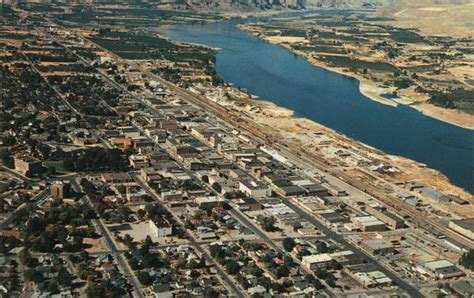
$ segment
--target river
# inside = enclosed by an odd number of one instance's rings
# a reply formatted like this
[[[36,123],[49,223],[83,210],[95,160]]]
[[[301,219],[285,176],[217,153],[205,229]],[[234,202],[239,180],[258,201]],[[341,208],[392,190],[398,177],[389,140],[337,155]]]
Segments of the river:
[[[159,31],[173,40],[202,44],[221,49],[216,58],[216,71],[226,81],[237,87],[243,88],[265,100],[295,111],[295,117],[304,117],[333,129],[342,134],[390,154],[401,156],[420,162],[440,171],[448,177],[452,183],[474,193],[474,131],[462,128],[431,118],[407,106],[392,107],[370,100],[359,92],[359,81],[314,66],[301,57],[282,47],[264,42],[237,28],[236,24],[246,20],[235,20],[215,23],[191,25],[181,25]]]

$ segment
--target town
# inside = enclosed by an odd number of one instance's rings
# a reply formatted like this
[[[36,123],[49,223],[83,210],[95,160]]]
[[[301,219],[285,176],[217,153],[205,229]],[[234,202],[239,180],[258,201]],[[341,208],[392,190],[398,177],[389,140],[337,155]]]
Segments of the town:
[[[4,6],[0,30],[1,157],[0,208],[0,295],[7,297],[131,296],[136,297],[354,297],[359,294],[410,297],[453,295],[468,297],[474,293],[474,219],[462,215],[472,213],[472,201],[416,181],[399,181],[389,197],[376,189],[386,187],[380,177],[397,175],[398,169],[377,159],[374,154],[343,146],[323,132],[314,135],[322,149],[318,160],[304,150],[296,151],[239,115],[237,108],[222,103],[224,96],[229,100],[247,100],[250,95],[222,82],[213,69],[215,50],[197,45],[176,44],[164,39],[100,28],[96,30],[67,27],[56,19]],[[367,186],[349,177],[350,168],[373,173]],[[161,51],[151,53],[151,47],[159,47]]]

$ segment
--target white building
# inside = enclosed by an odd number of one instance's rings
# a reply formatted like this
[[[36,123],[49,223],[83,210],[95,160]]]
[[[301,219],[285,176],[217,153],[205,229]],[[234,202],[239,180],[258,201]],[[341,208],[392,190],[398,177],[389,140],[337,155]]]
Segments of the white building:
[[[151,220],[150,219],[149,226],[150,224],[150,229],[160,238],[170,236],[172,235],[172,228],[171,224],[167,221],[163,219],[155,221]]]
[[[323,253],[325,254],[312,255],[304,256],[302,259],[302,264],[307,268],[311,270],[314,270],[322,268],[327,268],[327,267],[333,260],[333,258],[329,255],[331,254]]]
[[[271,196],[271,190],[268,186],[261,182],[252,180],[241,180],[243,181],[239,181],[239,190],[251,197],[257,198],[261,198]]]

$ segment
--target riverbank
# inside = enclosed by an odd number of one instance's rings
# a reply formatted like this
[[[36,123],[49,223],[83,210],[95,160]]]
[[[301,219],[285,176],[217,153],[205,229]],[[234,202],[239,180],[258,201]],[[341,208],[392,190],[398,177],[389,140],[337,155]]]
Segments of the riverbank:
[[[303,57],[293,54],[282,47],[262,41],[235,27],[240,21],[230,21],[226,23],[177,27],[161,32],[173,40],[203,44],[216,48],[221,48],[216,58],[216,72],[227,82],[243,90],[242,96],[226,96],[235,88],[206,86],[199,87],[196,91],[200,94],[205,95],[232,110],[239,111],[238,115],[244,117],[248,114],[248,121],[258,123],[265,120],[265,131],[275,132],[275,137],[292,143],[301,138],[307,138],[295,147],[308,148],[317,148],[316,141],[321,138],[316,132],[321,131],[328,131],[327,135],[339,136],[338,147],[343,151],[359,143],[364,152],[378,152],[377,156],[385,156],[386,164],[397,168],[400,174],[389,179],[393,185],[405,181],[416,181],[430,186],[446,194],[453,194],[468,199],[472,196],[461,188],[473,191],[470,183],[472,152],[473,148],[469,140],[473,135],[472,131],[438,121],[404,105],[394,109],[395,101],[381,96],[379,100],[387,104],[379,104],[360,93],[359,88],[364,92],[378,94],[382,92],[390,93],[387,88],[375,89],[369,85],[361,84],[355,79],[351,79],[341,70],[340,75],[313,65]],[[334,165],[345,164],[346,160],[335,160],[339,157],[332,150],[327,157],[329,161],[334,160]],[[302,129],[306,120],[326,128],[312,130]],[[373,170],[365,169],[364,177],[374,177]],[[407,162],[399,166],[396,156],[401,156]],[[217,98],[215,94],[228,94]],[[253,93],[259,100],[249,97]],[[321,157],[321,152],[317,151],[315,156]],[[458,186],[453,186],[447,177]],[[388,187],[389,194],[393,187]]]
[[[355,79],[359,81],[359,91],[368,98],[377,102],[394,107],[396,107],[400,104],[410,106],[425,115],[450,124],[467,129],[474,130],[474,116],[458,110],[452,109],[447,109],[436,106],[428,102],[428,97],[411,92],[407,95],[398,95],[388,99],[384,95],[393,93],[397,89],[394,87],[381,87],[374,82],[366,78],[363,74],[354,72],[347,69],[330,66],[314,58],[311,52],[305,52],[294,49],[291,45],[298,42],[303,42],[305,38],[297,37],[290,37],[268,36],[264,35],[262,31],[256,31],[255,28],[245,24],[239,24],[239,29],[243,30],[264,41],[272,44],[282,46],[293,53],[303,57],[310,63],[315,66],[333,72]]]
[[[402,181],[415,181],[447,194],[463,198],[474,204],[474,196],[463,189],[452,184],[447,177],[437,170],[427,168],[424,164],[399,156],[390,155],[360,142],[342,135],[334,130],[308,119],[295,117],[293,111],[276,105],[267,101],[242,98],[228,102],[233,108],[249,120],[265,127],[269,134],[293,147],[305,148],[305,152],[309,152],[325,159],[337,166],[346,164],[350,158],[339,157],[327,149],[332,147],[334,151],[341,150],[353,152],[363,152],[362,155],[368,155],[382,164],[396,170],[394,174],[381,173],[362,166],[355,168],[349,167],[345,171],[353,177],[377,187],[389,194],[399,191]],[[474,217],[474,205],[462,206],[451,203],[441,203],[431,199],[423,198],[425,202],[442,210],[450,209],[453,214],[462,218]]]
[[[354,152],[363,152],[362,155],[368,155],[382,164],[396,170],[393,174],[382,173],[377,171],[373,171],[366,167],[349,167],[344,171],[351,176],[380,189],[389,195],[401,190],[400,184],[404,181],[414,181],[450,195],[460,197],[474,204],[474,196],[463,189],[452,184],[447,177],[437,170],[427,168],[424,164],[399,156],[390,155],[360,142],[342,135],[334,130],[308,119],[295,117],[293,111],[278,106],[268,101],[240,98],[229,102],[233,108],[249,120],[265,127],[267,133],[295,148],[304,148],[305,151],[323,158],[338,167],[350,163],[346,157],[340,157],[333,153],[339,150]],[[424,202],[442,210],[450,210],[455,217],[465,218],[474,216],[474,205],[462,206],[451,203],[443,203],[423,197]]]

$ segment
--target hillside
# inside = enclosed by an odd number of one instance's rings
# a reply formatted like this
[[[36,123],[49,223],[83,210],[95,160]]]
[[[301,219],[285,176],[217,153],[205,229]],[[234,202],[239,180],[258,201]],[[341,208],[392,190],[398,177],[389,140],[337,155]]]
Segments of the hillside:
[[[180,1],[160,1],[164,4],[166,3],[179,9],[208,10],[230,11],[235,9],[244,10],[261,10],[284,9],[300,9],[320,7],[351,8],[359,8],[363,7],[368,8],[374,8],[391,2],[391,0],[204,0],[182,0]]]
[[[474,36],[474,0],[420,0],[416,1],[408,0],[398,0],[395,4],[383,7],[379,12],[379,16],[394,18],[393,25],[408,28],[415,28],[425,35],[438,35],[456,37],[470,37]]]

